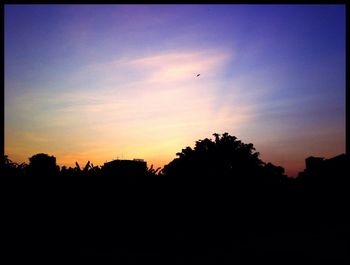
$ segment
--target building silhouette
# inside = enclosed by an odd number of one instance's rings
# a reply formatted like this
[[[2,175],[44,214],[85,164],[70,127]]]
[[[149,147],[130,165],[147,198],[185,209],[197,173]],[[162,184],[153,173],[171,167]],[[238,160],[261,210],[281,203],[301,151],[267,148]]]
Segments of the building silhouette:
[[[102,171],[103,175],[108,176],[115,176],[129,178],[133,178],[142,177],[146,175],[147,169],[147,162],[142,159],[125,160],[121,160],[117,159],[109,162],[104,163],[102,167]]]
[[[305,159],[305,161],[306,171],[312,173],[318,172],[322,167],[324,163],[325,159],[322,157],[317,157],[311,156]]]
[[[337,186],[346,185],[349,183],[349,171],[350,159],[349,155],[345,154],[341,154],[334,157],[327,159],[320,157],[315,157],[311,156],[305,159],[305,165],[306,167],[303,172],[300,172],[298,178],[304,180],[306,185],[321,185],[325,187]]]

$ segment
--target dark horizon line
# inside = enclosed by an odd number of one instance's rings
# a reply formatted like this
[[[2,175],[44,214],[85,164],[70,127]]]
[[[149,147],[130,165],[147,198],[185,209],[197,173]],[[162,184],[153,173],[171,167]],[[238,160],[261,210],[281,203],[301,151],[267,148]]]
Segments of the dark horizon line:
[[[83,167],[89,164],[93,167],[97,167],[101,169],[102,167],[111,162],[116,161],[130,161],[141,162],[145,162],[147,170],[152,169],[154,165],[149,166],[147,165],[147,161],[144,159],[137,158],[129,159],[122,159],[116,158],[118,159],[113,159],[109,161],[104,162],[104,164],[100,165],[94,165],[89,159],[84,166],[84,164],[83,163],[82,168]],[[347,152],[344,152],[329,158],[317,156],[312,156],[312,155],[304,158],[305,164],[304,170],[299,171],[296,176],[292,175],[290,175],[284,174],[289,178],[290,178],[294,179],[299,177],[300,173],[304,172],[307,167],[306,166],[306,161],[308,158],[312,158],[321,159],[325,161],[331,160],[342,156],[349,156]],[[10,159],[9,155],[4,154],[4,159],[2,162],[3,164],[6,159],[12,164],[19,166],[21,165],[28,166],[29,164],[25,162],[19,163]],[[56,166],[58,166],[60,171],[64,168],[69,169],[73,169],[81,166],[77,161],[75,161],[75,167],[63,165],[56,164]],[[37,153],[31,156],[32,157],[36,155],[42,154],[47,155],[54,158],[56,162],[56,156],[41,152],[42,153]],[[167,165],[176,158],[172,159],[169,163],[165,164],[161,167],[158,167],[157,170],[161,171]],[[267,162],[261,161],[265,165],[272,162]],[[283,166],[282,168],[285,170]],[[30,158],[29,156],[28,161]]]

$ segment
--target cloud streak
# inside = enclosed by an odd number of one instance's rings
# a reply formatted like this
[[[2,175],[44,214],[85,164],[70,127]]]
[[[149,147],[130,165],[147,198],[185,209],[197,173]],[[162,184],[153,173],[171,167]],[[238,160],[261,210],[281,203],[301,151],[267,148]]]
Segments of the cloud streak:
[[[180,149],[217,132],[227,132],[246,142],[253,142],[263,159],[285,167],[288,172],[302,170],[305,156],[312,155],[330,155],[344,151],[345,117],[345,10],[343,6],[331,7],[327,6],[286,8],[269,6],[253,7],[223,6],[136,6],[131,5],[97,6],[13,6],[7,6],[5,13],[5,152],[14,160],[19,161],[39,152],[49,152],[57,157],[60,164],[73,165],[76,158],[80,164],[89,159],[96,165],[117,157],[129,158],[140,157],[159,166],[169,162]]]
[[[214,132],[246,122],[249,117],[248,113],[254,111],[247,106],[234,106],[235,111],[233,116],[231,102],[223,102],[218,107],[216,103],[220,86],[217,77],[228,62],[232,61],[232,55],[222,51],[207,50],[203,51],[164,52],[150,56],[118,60],[86,66],[75,76],[68,77],[67,88],[54,96],[39,89],[40,97],[34,92],[16,99],[15,106],[23,111],[31,109],[39,125],[31,130],[27,128],[31,135],[39,134],[74,147],[65,151],[83,152],[89,150],[88,154],[100,162],[122,153],[130,158],[137,157],[150,158],[155,156],[155,151],[161,158],[171,160],[177,151],[187,145],[191,145],[194,139],[210,136]],[[90,78],[95,81],[86,86],[85,78]],[[27,138],[27,142],[36,142],[35,137]],[[156,161],[148,161],[160,166]],[[201,73],[200,77],[196,77],[197,73]],[[72,155],[66,154],[67,159]],[[26,107],[29,103],[31,108]]]

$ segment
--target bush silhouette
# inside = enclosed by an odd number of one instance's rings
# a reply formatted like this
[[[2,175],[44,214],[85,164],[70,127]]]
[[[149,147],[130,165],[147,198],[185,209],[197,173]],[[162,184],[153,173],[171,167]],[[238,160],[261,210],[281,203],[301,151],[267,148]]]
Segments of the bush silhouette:
[[[12,178],[23,177],[26,171],[28,165],[25,163],[18,164],[9,159],[7,155],[4,155],[3,160],[3,165],[2,172],[3,176],[7,177],[8,178]]]

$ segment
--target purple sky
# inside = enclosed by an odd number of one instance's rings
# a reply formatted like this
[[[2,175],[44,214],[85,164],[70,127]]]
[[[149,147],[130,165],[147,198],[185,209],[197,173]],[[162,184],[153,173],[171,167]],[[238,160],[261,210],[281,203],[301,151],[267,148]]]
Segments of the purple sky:
[[[304,159],[309,155],[329,157],[345,152],[345,5],[75,5],[5,5],[5,152],[13,161],[26,162],[31,155],[41,152],[55,155],[60,165],[74,165],[75,161],[85,164],[88,160],[100,165],[115,158],[144,158],[150,165],[163,166],[176,157],[175,153],[188,146],[193,146],[196,140],[212,137],[212,133],[229,133],[246,143],[252,142],[264,161],[283,166],[289,175],[295,175],[304,168]]]

